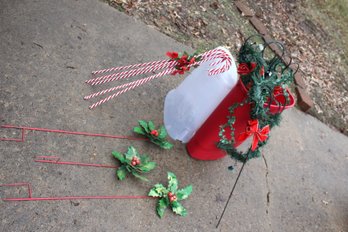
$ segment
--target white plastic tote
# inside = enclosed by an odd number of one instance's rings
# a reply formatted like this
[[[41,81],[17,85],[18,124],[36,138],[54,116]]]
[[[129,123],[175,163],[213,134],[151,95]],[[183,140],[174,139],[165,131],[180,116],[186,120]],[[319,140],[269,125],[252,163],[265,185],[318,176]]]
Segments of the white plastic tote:
[[[228,50],[220,46],[219,49],[223,49],[230,57],[232,61],[230,68],[225,72],[215,75],[209,76],[207,72],[213,68],[218,68],[224,64],[219,64],[215,66],[209,65],[217,61],[217,59],[205,62],[195,69],[177,88],[170,91],[165,98],[164,109],[164,124],[170,137],[176,140],[179,140],[186,144],[192,137],[195,133],[220,103],[236,84],[238,80],[237,70],[234,59]]]

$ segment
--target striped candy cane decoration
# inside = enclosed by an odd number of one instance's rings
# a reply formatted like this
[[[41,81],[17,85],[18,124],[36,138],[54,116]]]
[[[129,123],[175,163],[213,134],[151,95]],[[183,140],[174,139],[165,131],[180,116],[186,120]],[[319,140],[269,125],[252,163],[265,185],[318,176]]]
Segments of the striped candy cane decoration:
[[[126,69],[130,69],[142,67],[148,66],[152,66],[159,65],[167,62],[171,60],[158,60],[160,61],[156,61],[145,63],[136,64],[132,65],[116,67],[95,71],[92,72],[93,76],[94,75],[102,74],[108,72],[112,72],[121,70]]]
[[[86,83],[91,84],[101,81],[105,79],[107,79],[115,77],[121,77],[118,79],[126,78],[132,76],[134,76],[154,71],[153,68],[161,67],[164,68],[169,66],[173,63],[176,63],[171,60],[165,60],[161,63],[133,70],[131,70],[114,74],[107,75],[96,78],[91,79],[86,81]],[[123,77],[126,76],[128,77]]]
[[[170,68],[175,66],[177,62],[175,61],[169,61],[169,62],[154,66],[150,66],[143,68],[127,71],[119,73],[117,73],[105,76],[96,79],[99,79],[97,80],[88,84],[94,85],[103,84],[109,82],[131,77],[159,70],[165,68]]]
[[[148,82],[156,78],[173,73],[177,69],[173,68],[179,63],[174,60],[160,60],[162,61],[157,61],[139,64],[117,67],[95,71],[92,72],[93,75],[102,74],[107,72],[111,72],[126,69],[135,68],[139,68],[131,70],[113,74],[103,76],[86,81],[86,83],[93,85],[103,84],[109,82],[138,75],[156,71],[160,70],[165,68],[165,70],[155,75],[134,81],[111,88],[100,91],[89,95],[84,97],[85,101],[86,100],[108,93],[124,88],[126,88],[113,94],[91,105],[89,108],[92,109],[120,95],[124,93]],[[228,53],[223,50],[218,48],[206,52],[196,57],[201,56],[201,60],[192,64],[187,67],[190,67],[196,65],[215,59],[218,59],[209,65],[211,66],[216,66],[225,63],[220,67],[211,69],[208,73],[210,76],[219,74],[224,72],[228,70],[232,64],[232,60]]]
[[[159,70],[165,68],[169,68],[173,67],[178,64],[177,63],[176,61],[168,60],[160,62],[156,61],[154,65],[143,68],[127,71],[119,73],[112,74],[92,79],[86,81],[86,83],[93,85],[103,84],[109,82],[131,77]],[[227,55],[224,51],[220,52],[214,52],[219,50],[218,49],[216,49],[203,54],[203,61],[207,61],[216,58],[224,57]],[[132,67],[130,66],[124,66],[127,67]],[[223,61],[218,61],[219,63]],[[146,64],[150,64],[152,63],[148,63]],[[111,68],[114,69],[116,68]],[[110,70],[112,69],[107,69]]]
[[[104,94],[114,91],[118,89],[121,89],[136,84],[136,81],[135,81],[121,85],[111,88],[100,91],[89,95],[84,97],[85,100],[87,100]]]
[[[153,79],[172,73],[172,72],[176,70],[173,67],[172,69],[168,69],[161,72],[155,75],[145,78],[135,81],[136,82],[132,85],[128,87],[123,90],[119,91],[114,94],[95,103],[90,106],[89,108],[92,109],[122,94],[139,86]]]
[[[160,60],[158,61],[149,62],[145,63],[141,63],[132,65],[115,67],[110,68],[101,70],[93,71],[92,74],[95,75],[102,74],[104,73],[117,71],[125,69],[131,69],[148,66],[154,66],[162,64],[167,62],[171,60]],[[210,56],[213,52],[214,53],[219,50],[222,51],[221,49],[212,49],[214,50],[210,50],[202,54],[202,57]]]
[[[97,92],[84,97],[85,101],[86,100],[105,94],[114,91],[118,89],[120,89],[134,85],[138,83],[138,81],[134,81],[129,83],[124,84],[114,87]],[[202,63],[204,61],[201,61],[193,64],[189,65],[189,67],[194,66],[194,65]],[[209,57],[209,59],[205,60],[204,62],[210,59],[214,59],[216,57]],[[215,73],[214,75],[218,74],[219,73]],[[148,78],[143,78],[146,79]]]

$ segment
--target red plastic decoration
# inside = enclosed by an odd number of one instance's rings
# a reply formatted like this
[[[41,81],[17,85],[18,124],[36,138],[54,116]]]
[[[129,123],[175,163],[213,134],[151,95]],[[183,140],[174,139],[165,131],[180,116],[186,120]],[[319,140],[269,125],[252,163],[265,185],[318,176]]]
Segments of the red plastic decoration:
[[[226,123],[227,118],[230,114],[228,110],[229,107],[236,103],[242,102],[246,99],[247,95],[247,91],[240,80],[237,84],[224,99],[209,117],[199,129],[190,141],[186,145],[187,150],[190,156],[196,159],[203,160],[214,160],[222,158],[226,155],[225,151],[217,148],[216,144],[220,141],[219,132],[220,126]],[[240,107],[236,107],[234,115],[236,117],[236,121],[234,125],[235,131],[235,137],[244,132],[247,124],[248,120],[250,120],[250,112],[251,108],[249,104],[247,104]],[[230,129],[226,127],[226,137],[230,140]],[[239,146],[242,142],[236,142],[235,147]]]
[[[247,98],[247,90],[240,79],[237,84],[224,99],[204,123],[198,130],[192,139],[185,145],[190,156],[196,159],[203,160],[217,160],[226,156],[226,152],[220,149],[215,145],[220,141],[219,132],[220,126],[226,123],[227,118],[230,114],[228,108],[234,104],[242,102]],[[243,141],[237,139],[239,136],[246,131],[250,115],[251,107],[249,103],[236,108],[234,114],[236,118],[234,125],[235,142],[234,147],[238,147]],[[284,106],[280,106],[273,101],[269,106],[266,103],[265,106],[270,108],[269,112],[272,114],[280,113],[284,110],[293,107],[295,103],[294,97],[287,89],[290,101],[288,105]],[[282,105],[286,103],[286,98],[282,93],[274,97]],[[231,132],[229,128],[225,128],[225,133],[228,140]]]

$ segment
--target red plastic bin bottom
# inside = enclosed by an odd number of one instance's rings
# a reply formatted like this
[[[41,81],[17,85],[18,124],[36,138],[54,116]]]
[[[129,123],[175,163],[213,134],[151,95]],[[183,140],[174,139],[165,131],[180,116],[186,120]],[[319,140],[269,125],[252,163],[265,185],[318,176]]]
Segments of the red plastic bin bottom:
[[[228,108],[234,104],[241,102],[245,100],[247,96],[247,92],[244,86],[240,80],[237,84],[224,99],[209,117],[199,129],[191,140],[187,143],[186,147],[188,152],[190,156],[196,159],[203,160],[214,160],[222,158],[227,154],[222,150],[216,147],[216,145],[220,140],[219,135],[219,126],[225,124],[227,120],[227,117],[229,114]],[[236,108],[234,115],[236,116],[236,121],[234,125],[235,129],[235,136],[236,136],[245,131],[246,126],[247,122],[250,118],[250,105],[248,104],[241,107]],[[227,138],[230,139],[230,128],[225,128],[226,132],[225,133]],[[236,147],[240,145],[240,143],[236,143],[235,146]]]
[[[186,148],[190,156],[196,159],[203,160],[216,160],[222,158],[226,155],[225,151],[217,148],[216,144],[220,141],[219,134],[220,125],[227,123],[227,117],[230,113],[227,109],[235,103],[243,102],[247,97],[247,91],[243,83],[239,80],[237,84],[224,99],[199,129],[191,140],[187,143]],[[235,109],[234,115],[236,119],[234,126],[235,130],[235,138],[246,130],[247,123],[250,119],[250,112],[251,108],[250,104],[246,104]],[[289,90],[286,90],[289,95],[290,101],[288,105],[284,107],[280,107],[275,104],[270,104],[270,113],[274,114],[281,112],[286,109],[293,107],[295,103],[294,97]],[[276,100],[284,105],[286,100],[284,96],[276,96]],[[230,139],[230,128],[225,128],[225,134],[228,139]],[[242,142],[235,142],[234,147],[238,147]]]

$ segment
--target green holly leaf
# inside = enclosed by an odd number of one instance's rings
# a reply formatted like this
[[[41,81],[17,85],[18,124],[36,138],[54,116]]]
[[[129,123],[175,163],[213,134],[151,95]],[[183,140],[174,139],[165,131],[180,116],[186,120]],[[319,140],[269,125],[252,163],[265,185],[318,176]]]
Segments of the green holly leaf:
[[[138,122],[141,127],[147,132],[145,133],[149,133],[152,131],[149,130],[148,123],[147,122],[143,120],[139,120]]]
[[[159,200],[157,206],[157,213],[160,218],[162,218],[166,209],[169,205],[169,203],[167,199],[165,198],[163,198]]]
[[[187,211],[186,210],[182,205],[180,202],[176,201],[172,202],[172,208],[173,212],[181,216],[185,216],[187,215]]]
[[[149,162],[145,163],[143,165],[139,165],[139,169],[144,172],[148,172],[155,168],[156,166],[156,162]]]
[[[148,196],[155,197],[161,197],[162,195],[161,194],[157,192],[155,188],[153,188],[149,191]]]
[[[150,181],[148,179],[139,174],[135,171],[133,170],[131,173],[137,178],[143,181]]]
[[[173,143],[172,145],[171,143],[167,141],[163,141],[160,145],[161,148],[169,150],[170,149],[173,147]]]
[[[141,127],[136,126],[136,127],[133,128],[133,131],[138,134],[145,135],[146,135],[146,134],[145,130]]]
[[[138,153],[136,149],[132,146],[130,146],[129,148],[128,146],[128,150],[126,154],[125,152],[125,158],[129,161],[131,161],[134,156],[138,156]]]
[[[121,167],[117,169],[116,173],[119,180],[123,180],[126,176],[126,170],[124,166],[121,166]]]
[[[150,191],[148,195],[148,196],[157,197],[161,197],[165,196],[168,192],[168,190],[161,184],[156,184]]]
[[[112,155],[122,163],[126,162],[125,161],[125,158],[123,154],[122,154],[118,152],[114,151],[113,150]]]
[[[164,126],[161,126],[159,129],[159,133],[158,138],[161,139],[165,139],[167,135],[167,132]]]
[[[187,186],[184,188],[177,191],[176,195],[178,200],[183,200],[187,198],[188,198],[188,197],[192,192],[192,185],[188,185],[190,186]]]
[[[148,127],[151,133],[152,130],[155,130],[155,126],[153,122],[152,121],[148,121]]]
[[[172,191],[170,192],[175,193],[178,187],[178,182],[176,177],[174,173],[170,172],[168,172],[168,187],[169,191]]]
[[[148,156],[144,155],[140,155],[140,159],[141,163],[146,163],[150,161],[150,158]]]

